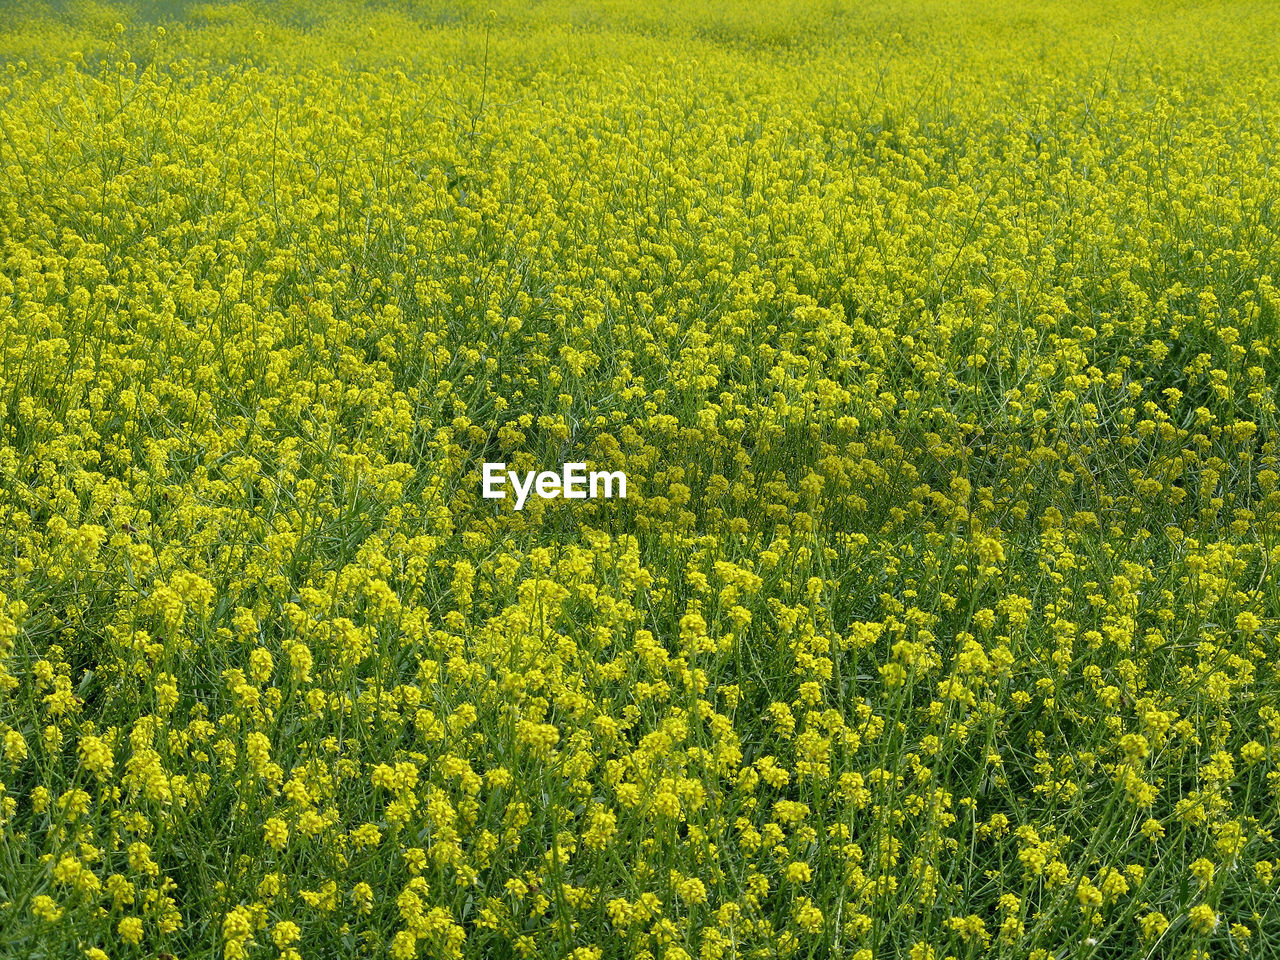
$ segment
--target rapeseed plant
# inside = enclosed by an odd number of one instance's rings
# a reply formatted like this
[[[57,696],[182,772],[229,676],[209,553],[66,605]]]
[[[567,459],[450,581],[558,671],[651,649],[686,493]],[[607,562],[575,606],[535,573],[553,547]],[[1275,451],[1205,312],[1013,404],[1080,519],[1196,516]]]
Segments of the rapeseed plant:
[[[1280,460],[1277,444],[1280,73],[1268,42],[1280,19],[1267,5],[879,3],[454,3],[147,3],[34,8],[0,27],[0,954],[104,958],[538,957],[657,960],[849,956],[857,959],[1277,956]],[[627,476],[625,500],[485,499],[485,463],[522,476],[568,463]]]

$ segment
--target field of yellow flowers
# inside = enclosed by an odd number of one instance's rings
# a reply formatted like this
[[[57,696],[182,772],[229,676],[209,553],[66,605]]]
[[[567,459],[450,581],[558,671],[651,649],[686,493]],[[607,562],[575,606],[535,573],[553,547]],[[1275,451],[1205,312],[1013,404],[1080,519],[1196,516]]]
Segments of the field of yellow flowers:
[[[35,3],[0,14],[0,957],[51,960],[323,960],[343,958],[1022,960],[1280,958],[1280,159],[1280,7],[1263,3],[1024,0],[609,0],[212,3]],[[481,464],[552,470],[569,461],[627,473],[626,499],[501,501],[481,496]]]

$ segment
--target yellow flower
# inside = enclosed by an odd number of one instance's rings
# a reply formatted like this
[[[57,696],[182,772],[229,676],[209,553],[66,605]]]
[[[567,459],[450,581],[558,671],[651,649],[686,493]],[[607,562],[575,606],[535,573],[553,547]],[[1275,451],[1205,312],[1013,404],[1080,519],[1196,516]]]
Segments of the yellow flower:
[[[1189,913],[1189,922],[1194,931],[1201,934],[1206,934],[1210,932],[1217,926],[1218,920],[1216,912],[1209,906],[1205,904],[1199,904],[1192,907]]]
[[[301,931],[297,924],[288,920],[281,920],[274,925],[271,933],[272,941],[279,949],[284,949],[301,939]]]
[[[120,920],[117,926],[118,935],[126,943],[133,945],[140,943],[143,935],[143,924],[141,919],[136,917],[127,917]]]
[[[1142,916],[1139,920],[1144,940],[1154,939],[1162,935],[1169,925],[1167,918],[1161,912],[1153,911]]]
[[[263,826],[265,842],[274,850],[279,851],[287,844],[289,833],[287,825],[283,820],[277,817],[272,817],[265,821]]]
[[[41,894],[33,898],[30,909],[33,916],[48,923],[57,922],[63,916],[63,911],[50,896]]]
[[[812,872],[809,864],[802,861],[796,861],[787,865],[784,871],[787,880],[794,883],[806,883],[810,881],[812,876]]]
[[[1199,858],[1190,865],[1190,871],[1198,883],[1202,888],[1207,887],[1212,883],[1215,871],[1213,863],[1205,858]]]

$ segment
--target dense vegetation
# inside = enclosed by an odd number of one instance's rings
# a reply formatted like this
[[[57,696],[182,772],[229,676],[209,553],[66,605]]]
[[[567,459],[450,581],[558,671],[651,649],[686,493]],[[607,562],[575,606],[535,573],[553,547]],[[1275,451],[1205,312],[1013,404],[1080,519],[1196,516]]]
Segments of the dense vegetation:
[[[1277,446],[1280,71],[1273,46],[1280,10],[1268,4],[550,1],[536,4],[56,4],[9,11],[0,32],[0,955],[27,958],[775,958],[1191,958],[1280,955],[1280,591],[1280,450]],[[628,474],[627,500],[499,502],[480,498],[484,461],[526,470],[578,461]]]

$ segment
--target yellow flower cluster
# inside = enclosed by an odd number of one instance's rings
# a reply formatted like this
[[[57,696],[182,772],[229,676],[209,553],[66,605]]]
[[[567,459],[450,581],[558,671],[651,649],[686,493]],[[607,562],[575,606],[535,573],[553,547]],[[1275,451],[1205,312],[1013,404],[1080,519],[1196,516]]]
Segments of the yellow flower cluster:
[[[1280,917],[1280,589],[1280,276],[1280,70],[1271,47],[1280,11],[1266,4],[882,2],[464,2],[74,4],[5,21],[0,45],[0,954],[19,956],[255,960],[345,957],[693,960],[1254,956],[1273,954]],[[485,500],[483,463],[525,472],[575,463],[627,474],[626,500]]]

